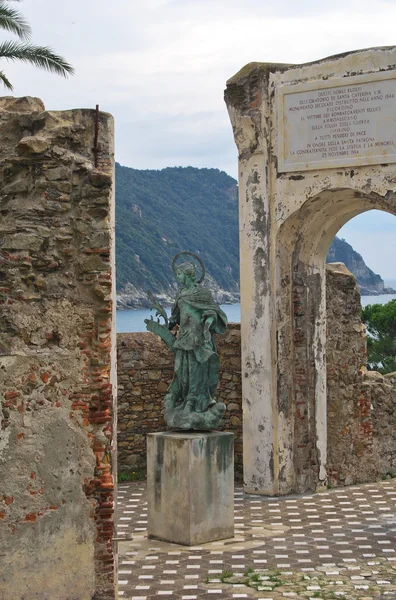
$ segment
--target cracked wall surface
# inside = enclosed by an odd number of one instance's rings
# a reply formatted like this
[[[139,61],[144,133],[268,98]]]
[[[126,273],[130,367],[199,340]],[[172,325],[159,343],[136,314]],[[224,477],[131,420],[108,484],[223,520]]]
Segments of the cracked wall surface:
[[[115,363],[113,321],[113,240],[114,236],[113,167],[113,119],[109,114],[99,113],[97,167],[94,163],[95,110],[46,111],[38,98],[0,98],[0,518],[0,598],[17,598],[59,600],[109,599],[115,597],[114,584],[115,565],[113,547],[114,484],[112,474],[112,457],[115,447],[113,435],[113,405],[115,398]]]

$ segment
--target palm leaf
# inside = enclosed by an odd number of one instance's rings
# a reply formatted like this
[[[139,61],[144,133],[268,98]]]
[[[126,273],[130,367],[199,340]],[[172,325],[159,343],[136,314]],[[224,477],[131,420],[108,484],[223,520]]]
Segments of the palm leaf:
[[[156,313],[156,317],[162,316],[164,319],[166,327],[168,324],[168,317],[166,311],[162,306],[155,298],[151,291],[149,289],[147,292],[147,296],[151,303],[150,310],[156,309],[154,310],[158,311]]]
[[[29,25],[20,12],[14,9],[7,6],[4,1],[0,0],[0,28],[11,32],[15,34],[22,39],[29,39],[31,35],[31,29]]]
[[[75,69],[62,57],[56,54],[48,47],[37,46],[26,43],[7,41],[0,44],[0,59],[4,58],[11,61],[17,60],[30,63],[36,66],[65,77],[69,74],[73,74]]]
[[[11,91],[13,90],[13,86],[2,71],[0,71],[0,81],[2,81],[4,85],[7,89]]]

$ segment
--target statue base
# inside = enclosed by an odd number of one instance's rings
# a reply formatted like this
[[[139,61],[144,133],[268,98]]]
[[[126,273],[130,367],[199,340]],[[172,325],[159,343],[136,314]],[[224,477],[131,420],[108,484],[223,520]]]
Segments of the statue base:
[[[222,432],[192,432],[170,431],[147,435],[147,481],[148,503],[148,533],[149,537],[189,546],[234,537],[234,469],[233,434]]]
[[[165,408],[164,415],[165,421],[169,427],[190,431],[192,430],[201,432],[206,431],[213,431],[219,424],[226,410],[226,407],[224,403],[218,402],[206,410],[200,413],[186,410],[180,407],[167,407],[165,398]]]

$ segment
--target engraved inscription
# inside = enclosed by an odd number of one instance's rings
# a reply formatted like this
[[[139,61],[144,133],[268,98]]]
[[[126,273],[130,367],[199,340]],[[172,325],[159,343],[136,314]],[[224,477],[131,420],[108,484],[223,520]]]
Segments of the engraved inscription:
[[[351,165],[377,164],[396,161],[396,78],[318,89],[290,93],[289,89],[283,93],[283,134],[281,142],[281,150],[280,171],[317,169]]]

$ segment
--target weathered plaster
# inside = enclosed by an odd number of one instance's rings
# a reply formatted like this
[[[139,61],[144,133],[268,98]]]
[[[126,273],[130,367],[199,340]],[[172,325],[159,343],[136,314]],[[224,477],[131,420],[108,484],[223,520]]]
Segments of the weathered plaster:
[[[246,490],[264,494],[299,492],[316,489],[326,482],[326,382],[325,257],[332,239],[342,225],[357,214],[372,209],[380,209],[396,214],[396,170],[393,164],[370,166],[339,167],[289,173],[278,173],[278,134],[279,130],[277,92],[279,88],[312,81],[319,89],[321,82],[351,77],[358,74],[394,69],[396,62],[396,47],[351,52],[304,65],[280,65],[252,63],[228,81],[225,96],[239,154],[240,237],[241,257],[241,315],[244,412],[244,433],[249,436],[249,450],[244,459]],[[263,257],[260,270],[257,257]],[[252,202],[253,198],[260,198],[262,203]]]

